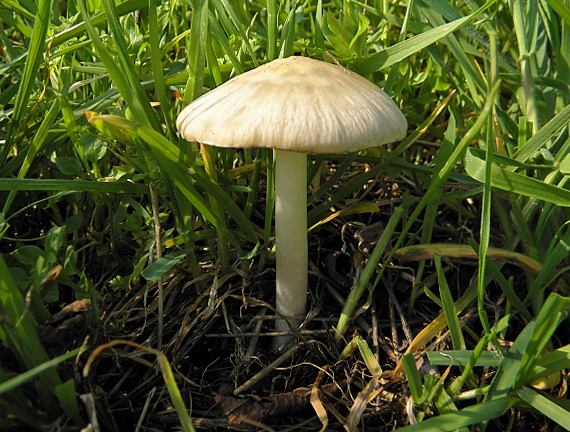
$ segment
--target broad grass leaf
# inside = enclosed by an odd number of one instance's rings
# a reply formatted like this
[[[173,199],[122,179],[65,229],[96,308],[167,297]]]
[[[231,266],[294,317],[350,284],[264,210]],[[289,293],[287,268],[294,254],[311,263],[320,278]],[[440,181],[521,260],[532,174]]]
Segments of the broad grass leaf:
[[[497,165],[493,165],[491,172],[491,185],[497,188],[521,195],[552,203],[558,206],[565,207],[570,207],[570,191],[554,186],[545,183],[527,176],[515,173],[502,168]],[[468,151],[465,158],[465,170],[471,177],[481,182],[485,181],[485,173],[486,161],[476,156],[474,152]]]
[[[370,56],[366,59],[354,66],[353,70],[362,75],[368,75],[398,63],[415,53],[443,38],[470,22],[486,9],[496,2],[493,0],[488,2],[482,7],[474,13],[446,24],[437,27],[393,45],[384,50]]]
[[[570,345],[567,345],[554,351],[547,353],[539,358],[527,377],[527,383],[532,382],[564,369],[570,368]]]
[[[553,420],[566,430],[570,430],[570,406],[566,400],[550,398],[539,393],[534,390],[525,387],[518,390],[517,395],[531,407]],[[562,406],[563,404],[567,407]]]
[[[150,265],[144,270],[141,272],[141,276],[150,281],[155,281],[167,272],[173,267],[177,264],[188,255],[189,251],[177,251],[168,254],[162,257]]]
[[[431,351],[425,352],[431,365],[437,365],[448,366],[451,365],[461,367],[466,366],[473,356],[474,352],[471,350],[448,350],[444,351]],[[498,354],[492,352],[484,351],[477,358],[474,365],[476,367],[498,367],[502,361],[502,357]]]
[[[463,409],[453,413],[449,413],[438,416],[413,425],[407,426],[397,430],[401,432],[448,432],[464,427],[487,421],[501,416],[512,406],[518,401],[518,398],[510,397],[506,397],[490,402],[484,402]]]

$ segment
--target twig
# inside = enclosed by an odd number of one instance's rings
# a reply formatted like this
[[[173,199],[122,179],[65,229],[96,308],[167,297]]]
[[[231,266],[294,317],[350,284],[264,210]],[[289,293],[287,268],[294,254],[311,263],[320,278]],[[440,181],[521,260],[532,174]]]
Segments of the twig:
[[[155,235],[155,244],[157,261],[162,258],[162,243],[161,228],[156,193],[154,183],[150,182],[149,187],[153,216]],[[159,276],[157,280],[158,298],[158,351],[162,351],[163,321],[163,281],[162,276]]]

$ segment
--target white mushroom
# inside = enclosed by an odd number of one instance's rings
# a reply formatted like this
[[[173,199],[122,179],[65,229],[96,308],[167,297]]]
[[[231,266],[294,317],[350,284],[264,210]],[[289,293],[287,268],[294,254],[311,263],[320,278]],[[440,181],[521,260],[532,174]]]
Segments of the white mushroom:
[[[276,331],[289,332],[289,327],[298,328],[306,313],[308,259],[307,244],[307,164],[306,153],[342,153],[355,151],[402,139],[406,134],[407,122],[402,112],[386,93],[373,83],[343,67],[309,58],[295,56],[276,60],[237,76],[195,100],[182,110],[177,120],[177,127],[184,140],[222,147],[246,148],[251,147],[263,147],[276,149],[275,162],[275,176],[276,298],[276,310],[287,320],[277,319]],[[285,336],[277,339],[275,346],[279,346],[289,339]]]

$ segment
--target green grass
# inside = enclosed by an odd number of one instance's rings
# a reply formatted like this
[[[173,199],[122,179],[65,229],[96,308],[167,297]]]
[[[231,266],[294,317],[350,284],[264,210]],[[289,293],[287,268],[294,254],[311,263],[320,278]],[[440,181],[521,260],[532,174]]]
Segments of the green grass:
[[[570,6],[567,0],[451,1],[317,0],[248,2],[237,0],[151,1],[71,0],[66,2],[6,0],[0,6],[0,334],[0,429],[81,430],[96,417],[103,430],[151,430],[165,417],[173,428],[227,428],[234,420],[213,401],[221,396],[220,379],[237,389],[254,376],[258,397],[309,386],[317,415],[285,413],[281,418],[251,417],[281,431],[288,425],[341,430],[386,425],[384,430],[451,431],[570,427],[566,388],[570,341],[564,328],[570,305],[568,281],[570,138]],[[175,117],[187,103],[238,74],[277,58],[295,54],[330,61],[329,56],[380,85],[402,108],[409,122],[409,134],[402,142],[349,155],[310,155],[308,212],[311,253],[311,319],[294,352],[276,360],[263,335],[272,330],[273,208],[273,153],[266,149],[235,151],[182,142],[175,130]],[[78,333],[58,345],[45,339],[48,329],[60,329],[52,317],[65,306],[89,298],[92,307]],[[320,383],[350,387],[350,391],[331,398]],[[424,375],[419,359],[427,359],[439,369]],[[92,353],[88,375],[79,373]],[[95,412],[86,407],[89,398],[95,399]],[[154,353],[159,365],[148,359],[143,353]]]

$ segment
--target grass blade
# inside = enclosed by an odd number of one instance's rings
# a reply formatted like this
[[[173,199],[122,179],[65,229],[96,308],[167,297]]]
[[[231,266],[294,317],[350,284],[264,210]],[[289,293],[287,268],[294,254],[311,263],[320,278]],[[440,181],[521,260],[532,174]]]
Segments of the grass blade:
[[[529,388],[522,388],[517,391],[517,395],[531,407],[536,410],[537,410],[551,419],[561,426],[566,430],[570,430],[570,412],[568,409],[561,406],[554,401]]]
[[[14,104],[12,120],[8,129],[5,143],[0,152],[0,166],[4,166],[7,156],[15,142],[16,136],[25,126],[24,118],[28,115],[29,111],[27,107],[34,88],[34,83],[44,55],[45,41],[48,29],[51,13],[53,0],[40,0],[32,31],[30,46],[27,52],[27,58],[26,62]]]
[[[518,401],[518,398],[506,397],[494,401],[481,403],[458,411],[437,416],[416,424],[397,429],[402,432],[450,432],[460,428],[465,427],[483,422],[487,420],[499,417]]]
[[[101,41],[94,27],[90,22],[84,0],[78,0],[78,4],[85,23],[87,32],[111,79],[132,112],[134,117],[140,122],[159,130],[158,123],[156,117],[152,111],[150,104],[135,73],[133,65],[129,60],[124,40],[120,31],[118,21],[114,10],[107,0],[103,2],[106,10],[107,17],[110,21],[111,28],[115,30],[113,37],[117,45],[117,51],[119,55],[119,63],[117,63],[108,50]]]
[[[515,173],[492,164],[491,169],[491,182],[492,186],[512,193],[529,197],[552,203],[558,206],[566,207],[570,207],[570,191],[546,183],[524,175]],[[465,158],[465,168],[467,173],[476,180],[483,182],[485,181],[485,173],[488,164],[483,160],[476,156],[475,152],[468,151]]]
[[[446,24],[437,27],[418,35],[397,43],[391,46],[385,50],[371,56],[354,66],[353,70],[362,75],[368,75],[398,63],[407,58],[414,53],[434,43],[452,33],[475,19],[480,14],[496,2],[496,0],[491,0],[474,13]]]
[[[461,327],[453,299],[441,264],[441,254],[435,254],[434,261],[438,277],[438,281],[440,296],[447,323],[451,336],[453,348],[456,350],[460,350],[465,349],[465,341],[462,334]]]

